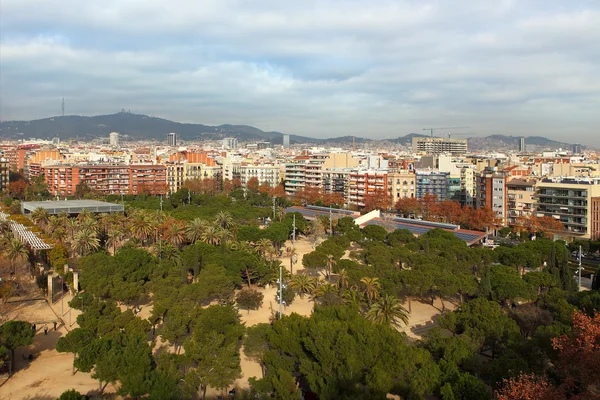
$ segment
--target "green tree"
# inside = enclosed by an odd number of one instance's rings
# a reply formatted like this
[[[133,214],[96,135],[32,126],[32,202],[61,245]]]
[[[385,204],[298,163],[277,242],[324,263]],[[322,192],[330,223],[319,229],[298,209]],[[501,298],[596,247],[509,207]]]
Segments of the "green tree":
[[[17,347],[32,345],[35,333],[32,329],[32,325],[28,322],[22,321],[8,321],[1,325],[0,326],[0,345],[5,347],[11,354],[12,365],[13,369],[15,360],[14,353]]]
[[[62,393],[58,399],[59,400],[87,400],[88,398],[87,396],[83,395],[74,389],[70,389]]]
[[[92,331],[80,328],[76,328],[59,339],[56,345],[56,350],[59,352],[69,352],[73,353],[73,365],[72,374],[75,375],[75,370],[78,366],[77,354],[83,350],[86,347],[92,344],[96,337]]]
[[[242,289],[236,296],[236,302],[239,307],[248,311],[253,310],[258,310],[263,302],[264,295],[260,292],[254,289]]]

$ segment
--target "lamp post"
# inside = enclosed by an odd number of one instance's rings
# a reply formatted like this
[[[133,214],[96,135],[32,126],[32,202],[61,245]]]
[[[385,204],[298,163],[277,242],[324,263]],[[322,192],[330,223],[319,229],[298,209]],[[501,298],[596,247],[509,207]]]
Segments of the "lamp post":
[[[277,197],[273,196],[272,201],[273,217],[273,221],[275,221],[276,202],[276,198]]]
[[[582,247],[580,244],[579,249],[578,259],[579,265],[579,272],[578,287],[578,291],[581,291],[581,284],[582,266]]]
[[[283,318],[282,317],[283,295],[282,297],[282,293],[283,286],[282,275],[282,268],[280,265],[280,269],[279,288],[279,319]]]
[[[293,235],[292,237],[293,241],[293,245],[295,245],[296,235],[296,231],[295,216],[295,212],[293,215]]]

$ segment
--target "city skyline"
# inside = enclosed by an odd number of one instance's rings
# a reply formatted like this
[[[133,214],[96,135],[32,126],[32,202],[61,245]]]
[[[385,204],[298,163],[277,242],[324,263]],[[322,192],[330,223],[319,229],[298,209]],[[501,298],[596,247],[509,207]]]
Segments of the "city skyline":
[[[123,108],[176,121],[210,125],[243,124],[266,130],[312,137],[358,136],[378,139],[395,137],[437,126],[468,126],[472,136],[505,135],[541,136],[591,145],[597,144],[600,101],[600,54],[594,44],[600,41],[600,8],[588,1],[568,2],[471,2],[372,2],[367,10],[363,3],[353,2],[285,4],[270,2],[249,5],[235,2],[206,2],[198,9],[190,1],[152,2],[123,4],[109,1],[101,5],[66,1],[58,8],[44,2],[4,0],[1,8],[0,120],[28,120],[60,115],[62,97],[66,98],[66,115],[107,115]]]

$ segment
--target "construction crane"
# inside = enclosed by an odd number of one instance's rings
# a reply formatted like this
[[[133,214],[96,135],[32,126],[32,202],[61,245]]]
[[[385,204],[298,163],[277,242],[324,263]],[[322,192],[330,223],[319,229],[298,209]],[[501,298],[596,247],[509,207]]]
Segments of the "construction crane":
[[[438,128],[424,128],[421,130],[425,131],[429,131],[432,138],[435,130],[450,129],[470,129],[470,127],[440,127]]]

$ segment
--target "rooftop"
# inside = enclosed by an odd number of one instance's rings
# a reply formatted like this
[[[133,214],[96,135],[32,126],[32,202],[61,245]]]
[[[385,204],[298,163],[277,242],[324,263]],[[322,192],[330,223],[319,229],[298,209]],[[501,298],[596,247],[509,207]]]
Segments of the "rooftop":
[[[58,214],[64,211],[69,214],[77,214],[81,212],[85,209],[91,212],[101,213],[118,212],[124,212],[124,205],[94,200],[60,200],[58,201],[39,201],[23,202],[21,208],[23,214],[27,215],[39,208],[45,209],[50,214]]]

